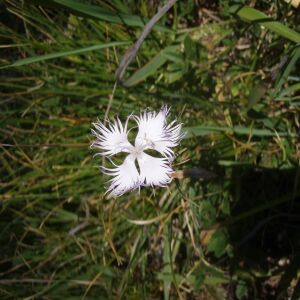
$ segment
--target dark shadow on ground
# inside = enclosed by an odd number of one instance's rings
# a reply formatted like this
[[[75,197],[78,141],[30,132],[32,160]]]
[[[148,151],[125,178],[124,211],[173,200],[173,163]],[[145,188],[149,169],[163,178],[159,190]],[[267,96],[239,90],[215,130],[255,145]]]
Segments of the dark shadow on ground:
[[[257,168],[248,166],[239,166],[232,169],[231,191],[233,202],[231,214],[232,218],[228,223],[228,230],[233,248],[234,257],[231,261],[231,272],[234,274],[246,272],[252,274],[255,296],[261,299],[288,299],[288,296],[293,294],[293,299],[298,299],[299,293],[297,289],[298,278],[297,273],[300,268],[300,200],[299,168],[294,168],[282,170]]]

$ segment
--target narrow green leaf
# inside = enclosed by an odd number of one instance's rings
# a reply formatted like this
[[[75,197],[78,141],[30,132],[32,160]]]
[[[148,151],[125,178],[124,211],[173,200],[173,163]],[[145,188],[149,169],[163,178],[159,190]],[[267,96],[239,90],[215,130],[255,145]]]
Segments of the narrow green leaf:
[[[283,85],[288,79],[288,77],[294,68],[296,63],[300,57],[300,48],[296,48],[291,55],[291,57],[280,77],[275,86],[275,89],[274,94],[276,95],[281,89]]]
[[[233,134],[248,135],[264,137],[283,136],[281,137],[288,136],[298,136],[295,134],[290,134],[286,132],[280,132],[272,131],[268,129],[260,129],[248,127],[238,126],[231,127],[205,126],[202,125],[200,126],[191,127],[183,129],[188,133],[185,136],[186,139],[189,138],[196,136],[202,136],[217,132],[223,132],[229,134]]]
[[[157,279],[160,280],[164,281],[165,283],[169,284],[174,282],[174,278],[175,276],[176,282],[179,282],[184,281],[184,277],[180,274],[175,274],[163,272],[161,272],[157,274]],[[169,299],[169,296],[165,296],[165,299]]]
[[[277,100],[278,100],[282,101],[284,96],[285,98],[286,96],[290,97],[296,92],[300,90],[300,83],[295,83],[297,84],[294,84],[285,89],[280,93],[276,99]]]
[[[124,24],[128,26],[139,27],[144,27],[149,20],[139,17],[141,16],[130,15],[122,13],[112,11],[104,8],[99,5],[95,5],[83,3],[76,0],[53,0],[49,1],[45,0],[34,0],[41,5],[55,7],[65,8],[71,10],[74,14],[90,18],[92,18],[108,22],[120,24]],[[166,27],[159,25],[155,25],[154,28],[163,32],[173,32]]]
[[[171,53],[176,52],[177,46],[171,46],[162,50],[145,65],[134,73],[129,79],[125,81],[124,85],[128,87],[134,86],[135,85],[144,80],[148,77],[156,72],[158,68],[162,66],[168,59],[168,55]]]
[[[297,32],[285,25],[279,22],[274,20],[258,10],[248,7],[245,6],[239,9],[240,8],[236,5],[235,5],[231,7],[230,11],[237,14],[239,17],[247,21],[259,23],[261,25],[283,37],[284,37],[294,42],[299,43],[300,41],[300,33]]]
[[[222,284],[224,284],[228,283],[229,280],[225,278],[220,277],[206,276],[204,280],[204,284],[214,286]]]
[[[235,294],[237,298],[237,299],[241,300],[247,298],[248,298],[248,288],[246,282],[245,282],[241,280],[239,280],[237,284],[237,285],[236,289]]]
[[[78,49],[70,50],[59,52],[52,53],[39,56],[29,57],[30,58],[21,59],[17,61],[10,65],[2,67],[2,69],[4,68],[13,67],[17,67],[26,65],[38,62],[52,59],[62,57],[78,54],[84,53],[86,52],[93,51],[101,49],[128,44],[130,42],[113,42],[111,43],[96,45],[91,46]]]

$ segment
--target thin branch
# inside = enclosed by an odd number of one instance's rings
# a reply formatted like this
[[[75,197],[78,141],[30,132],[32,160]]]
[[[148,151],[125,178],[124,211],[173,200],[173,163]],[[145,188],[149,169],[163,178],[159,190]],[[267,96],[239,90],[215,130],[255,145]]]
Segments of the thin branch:
[[[124,74],[128,66],[134,58],[143,42],[149,34],[154,26],[165,13],[174,5],[177,0],[168,0],[166,4],[162,7],[159,10],[145,26],[143,32],[133,46],[127,50],[120,63],[118,68],[115,73],[116,81],[121,84],[126,86],[123,79]]]

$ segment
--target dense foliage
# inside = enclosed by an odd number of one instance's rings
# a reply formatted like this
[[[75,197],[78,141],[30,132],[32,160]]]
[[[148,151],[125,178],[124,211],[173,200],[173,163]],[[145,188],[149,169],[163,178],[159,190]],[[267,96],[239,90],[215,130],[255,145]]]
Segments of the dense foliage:
[[[31,1],[8,0],[0,2],[1,27],[0,160],[0,296],[4,299],[299,299],[300,235],[300,188],[299,97],[300,11],[282,0],[272,1],[221,0],[217,1],[180,1],[160,20],[144,43],[126,73],[128,86],[116,85],[114,74],[123,55],[139,36],[147,22],[159,9],[161,1],[105,0],[84,1],[74,0],[39,0]],[[168,188],[146,189],[126,194],[116,199],[107,199],[104,195],[107,178],[101,175],[98,166],[104,162],[89,148],[92,138],[90,132],[91,122],[118,114],[122,120],[131,112],[138,112],[149,107],[158,110],[163,104],[171,105],[171,116],[184,124],[185,138],[176,150],[175,170],[198,170],[204,176],[174,180]]]

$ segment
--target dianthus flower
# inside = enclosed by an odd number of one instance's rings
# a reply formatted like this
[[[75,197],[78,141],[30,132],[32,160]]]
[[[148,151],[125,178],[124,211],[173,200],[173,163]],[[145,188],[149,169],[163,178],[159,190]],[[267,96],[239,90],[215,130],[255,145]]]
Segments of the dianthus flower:
[[[109,158],[121,152],[128,154],[121,165],[117,165],[111,160],[115,168],[101,167],[103,173],[113,177],[109,182],[110,184],[106,193],[109,193],[109,197],[115,197],[120,196],[128,191],[139,188],[143,186],[158,186],[163,187],[170,183],[172,179],[171,175],[173,172],[171,165],[174,158],[173,148],[178,145],[183,135],[181,132],[181,124],[177,124],[176,119],[167,125],[167,118],[169,111],[168,106],[163,106],[159,112],[151,111],[146,111],[137,116],[132,114],[128,116],[123,127],[123,125],[118,117],[116,118],[106,126],[100,122],[93,123],[94,128],[91,133],[97,138],[90,147],[102,150],[98,154]],[[135,139],[134,145],[129,142],[128,137],[128,123],[130,119],[134,120],[137,124],[138,132]],[[158,152],[161,157],[155,157],[146,153],[145,150],[154,150]],[[135,166],[137,161],[139,169]]]

